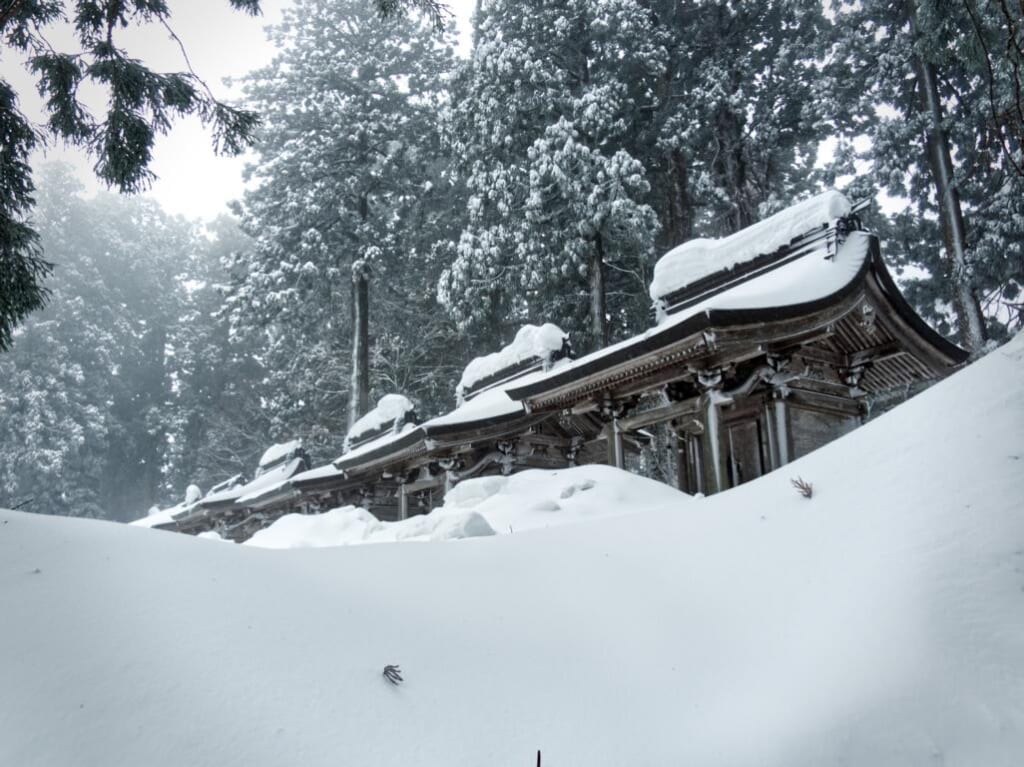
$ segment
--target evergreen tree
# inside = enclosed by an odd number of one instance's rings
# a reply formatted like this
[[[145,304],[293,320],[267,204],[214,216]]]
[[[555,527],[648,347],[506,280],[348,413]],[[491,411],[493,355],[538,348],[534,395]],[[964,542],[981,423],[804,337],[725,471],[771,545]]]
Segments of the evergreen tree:
[[[184,281],[178,318],[169,335],[172,388],[167,429],[170,437],[166,461],[165,488],[168,497],[179,500],[185,487],[195,483],[204,491],[234,474],[251,475],[263,451],[271,442],[271,420],[263,405],[263,383],[268,375],[258,360],[258,351],[230,334],[230,322],[222,308],[230,277],[227,266],[240,253],[248,252],[253,245],[232,217],[222,216],[208,226],[208,239],[193,251],[183,265],[189,278]]]
[[[665,49],[649,11],[634,0],[617,0],[603,3],[493,0],[480,8],[474,55],[458,79],[447,139],[470,192],[467,225],[459,239],[454,260],[440,283],[441,299],[464,328],[482,328],[492,336],[502,337],[527,320],[549,320],[588,336],[592,347],[604,346],[611,333],[618,335],[642,322],[649,256],[657,224],[654,212],[644,200],[650,189],[641,162],[629,152],[636,116],[651,108],[657,82],[665,72]]]
[[[365,262],[370,272],[373,387],[377,389],[412,388],[428,400],[439,394],[448,405],[452,372],[445,359],[457,351],[448,328],[434,302],[433,292],[440,266],[434,243],[447,237],[450,184],[444,179],[435,114],[445,96],[446,79],[453,66],[450,29],[441,35],[421,21],[398,17],[383,21],[363,1],[300,0],[271,34],[280,51],[272,65],[247,77],[245,93],[266,120],[258,146],[259,160],[249,172],[257,184],[241,206],[243,228],[253,236],[254,248],[236,258],[228,308],[235,336],[257,346],[266,373],[266,402],[274,438],[301,435],[330,458],[340,453],[346,427],[351,339],[351,272],[354,262]]]
[[[723,236],[744,228],[820,186],[821,179],[814,169],[820,143],[834,131],[834,105],[825,97],[823,84],[828,79],[825,63],[834,32],[818,0],[771,0],[755,3],[672,1],[650,3],[659,27],[668,39],[669,64],[657,91],[656,111],[642,139],[646,146],[640,150],[654,187],[652,202],[662,223],[661,251],[695,236]]]
[[[851,73],[838,97],[851,113],[845,127],[849,135],[867,135],[869,148],[863,158],[871,162],[867,176],[853,182],[858,191],[879,187],[913,205],[913,215],[902,214],[887,225],[891,252],[902,265],[923,268],[928,276],[911,281],[911,295],[920,311],[952,335],[954,323],[961,343],[978,352],[986,335],[1003,336],[1008,328],[1021,327],[1021,287],[1024,282],[1024,178],[1015,172],[1014,164],[1021,155],[1019,146],[1007,151],[991,113],[989,80],[984,58],[977,55],[978,45],[968,11],[992,14],[992,7],[939,0],[924,0],[918,3],[867,2],[844,8],[839,23],[843,32],[835,58]],[[989,28],[994,28],[994,19],[989,15],[983,17]]]
[[[233,108],[217,100],[195,72],[158,73],[151,70],[117,44],[121,29],[140,23],[169,24],[171,12],[165,0],[78,0],[70,11],[61,0],[16,0],[0,5],[0,43],[13,55],[25,57],[46,102],[48,119],[43,132],[34,127],[19,109],[17,93],[0,77],[0,319],[0,352],[9,346],[13,328],[30,312],[42,306],[48,293],[41,283],[51,268],[39,251],[38,234],[27,219],[34,203],[34,185],[27,157],[47,135],[84,148],[94,157],[96,174],[103,182],[124,192],[142,189],[152,177],[148,169],[155,137],[167,131],[175,117],[194,113],[212,127],[217,150],[237,154],[247,145],[258,118],[253,113]],[[65,21],[73,22],[79,49],[73,53],[55,50],[45,37],[46,27]],[[98,120],[84,105],[78,95],[95,85],[108,95],[106,113]],[[259,0],[229,0],[232,6],[250,13],[259,13]]]
[[[166,216],[151,202],[104,195],[86,202],[68,171],[57,168],[45,175],[36,212],[42,245],[60,265],[52,280],[54,300],[47,309],[31,317],[15,336],[10,352],[0,357],[0,487],[8,505],[33,497],[32,509],[55,513],[132,519],[159,499],[166,455],[166,428],[171,380],[168,364],[168,338],[179,313],[179,259],[195,246],[195,232],[186,222]]]

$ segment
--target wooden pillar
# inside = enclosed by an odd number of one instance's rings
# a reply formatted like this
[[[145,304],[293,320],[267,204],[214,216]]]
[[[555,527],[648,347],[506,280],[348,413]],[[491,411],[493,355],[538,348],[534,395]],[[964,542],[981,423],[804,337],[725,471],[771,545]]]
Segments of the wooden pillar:
[[[702,395],[702,421],[704,428],[704,448],[702,458],[704,482],[707,494],[715,493],[727,488],[723,466],[722,447],[721,443],[719,406],[713,392]]]
[[[678,456],[677,483],[678,489],[689,494],[705,493],[705,487],[703,469],[703,456],[701,436],[701,431],[692,427],[700,424],[696,421],[692,426],[677,432],[678,447]]]
[[[360,259],[352,265],[352,322],[353,328],[352,361],[348,426],[352,427],[358,419],[368,412],[369,378],[368,327],[368,268],[366,262]]]
[[[772,409],[773,413],[773,439],[777,460],[776,468],[785,465],[790,462],[789,432],[787,406],[784,395],[781,391],[777,390],[773,393]]]
[[[607,437],[608,457],[608,465],[621,469],[625,467],[622,433],[619,427],[618,418],[614,417],[605,427]]]
[[[703,393],[700,398],[704,445],[702,452],[703,481],[705,494],[717,493],[728,488],[722,452],[721,419],[720,408],[722,397],[722,387],[724,376],[721,370],[699,372],[698,383]]]
[[[405,484],[404,482],[398,485],[398,520],[404,520],[408,518],[408,497]]]

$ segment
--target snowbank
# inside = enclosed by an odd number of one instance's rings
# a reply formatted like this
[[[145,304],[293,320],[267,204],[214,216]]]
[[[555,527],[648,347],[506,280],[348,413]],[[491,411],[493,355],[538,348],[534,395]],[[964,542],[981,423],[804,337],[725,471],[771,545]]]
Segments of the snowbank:
[[[395,522],[380,521],[364,508],[347,506],[316,515],[288,514],[254,535],[244,545],[278,549],[324,547],[372,543],[450,540],[512,533],[599,518],[634,513],[643,507],[634,500],[643,497],[645,506],[652,504],[679,506],[692,502],[691,498],[665,485],[604,466],[586,466],[563,470],[530,470],[510,477],[494,476],[465,480],[446,495],[444,506],[430,513]]]
[[[550,322],[540,326],[525,325],[518,331],[513,341],[499,351],[485,356],[473,359],[466,367],[456,389],[458,404],[463,402],[464,393],[479,382],[504,370],[527,360],[538,358],[544,361],[546,365],[568,342],[568,335]]]
[[[438,513],[476,512],[486,520],[495,531],[505,534],[580,522],[597,518],[626,515],[654,506],[683,509],[692,507],[694,499],[664,484],[630,474],[608,466],[589,465],[560,470],[530,470],[507,477],[493,476],[465,480],[452,489]]]
[[[444,545],[372,546],[286,551],[218,545],[111,523],[0,511],[0,672],[6,705],[0,705],[0,765],[221,765],[533,765],[540,749],[545,767],[678,764],[774,767],[923,765],[1017,767],[1024,749],[1024,391],[1024,338],[1020,338],[874,422],[785,468],[727,493],[684,505],[641,496],[627,501],[640,514]],[[395,688],[381,677],[384,664],[400,664],[406,682]],[[814,484],[813,499],[803,499],[789,484],[797,475]],[[570,497],[599,497],[601,477]]]
[[[416,516],[399,522],[382,522],[361,507],[346,506],[315,515],[289,514],[279,519],[266,529],[259,531],[243,544],[260,548],[279,549],[325,547],[384,542],[446,540],[494,535],[494,531],[480,515],[473,512],[464,512],[457,514],[435,514]]]
[[[852,208],[848,199],[839,192],[828,191],[779,212],[726,238],[718,239],[698,238],[682,244],[666,253],[656,264],[649,293],[653,301],[712,274],[729,269],[762,255],[769,254],[790,243],[794,238],[849,214]]]

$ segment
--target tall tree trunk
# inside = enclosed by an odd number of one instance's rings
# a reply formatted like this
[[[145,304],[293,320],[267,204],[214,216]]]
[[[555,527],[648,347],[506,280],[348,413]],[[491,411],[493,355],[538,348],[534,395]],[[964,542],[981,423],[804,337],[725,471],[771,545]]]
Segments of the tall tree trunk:
[[[689,170],[688,160],[681,150],[673,148],[667,157],[668,167],[665,172],[665,193],[664,208],[666,212],[662,224],[662,230],[659,235],[661,250],[666,251],[693,238],[694,216],[694,208],[690,193]]]
[[[472,50],[475,51],[478,45],[480,30],[480,26],[482,19],[482,0],[476,0],[475,5],[474,12],[471,19],[472,27]]]
[[[959,333],[962,345],[977,354],[988,339],[967,248],[965,224],[952,162],[948,136],[943,126],[944,112],[938,89],[936,68],[918,53],[913,57],[919,97],[919,108],[928,118],[929,126],[926,144],[928,159],[937,197],[942,233],[947,257],[950,261]],[[912,36],[918,39],[913,10],[909,19]]]
[[[592,342],[594,350],[600,349],[606,346],[608,342],[608,328],[606,302],[605,269],[605,256],[602,236],[598,234],[595,241],[590,268],[590,307]]]
[[[351,429],[358,419],[368,412],[369,376],[368,334],[368,269],[365,261],[359,260],[352,265],[352,316],[353,337],[351,378],[348,427]]]
[[[715,112],[715,139],[717,143],[717,150],[713,168],[719,185],[724,190],[731,208],[725,227],[720,227],[722,235],[730,234],[752,225],[756,220],[755,209],[749,197],[747,186],[747,163],[744,155],[743,118],[735,113],[730,106],[723,104]]]

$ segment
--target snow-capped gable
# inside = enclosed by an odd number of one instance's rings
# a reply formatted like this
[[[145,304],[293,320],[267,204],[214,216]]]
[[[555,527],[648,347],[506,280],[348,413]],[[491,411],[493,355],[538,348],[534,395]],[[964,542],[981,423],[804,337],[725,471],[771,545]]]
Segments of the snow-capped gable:
[[[376,407],[358,420],[349,431],[346,437],[345,446],[346,453],[355,446],[371,438],[375,438],[387,432],[397,432],[406,424],[416,422],[415,405],[406,397],[399,394],[387,394],[380,399]]]
[[[259,462],[259,469],[265,469],[270,467],[284,459],[289,457],[302,448],[302,439],[296,439],[288,442],[273,445],[266,450]]]
[[[849,215],[853,208],[849,200],[838,191],[828,191],[779,212],[760,222],[722,239],[697,239],[681,244],[664,255],[656,264],[650,290],[650,297],[656,301],[716,273],[731,270],[760,256],[771,254],[788,245],[797,237]]]
[[[546,369],[556,360],[569,355],[570,349],[568,335],[554,324],[546,323],[540,326],[525,325],[517,333],[513,341],[498,352],[474,359],[467,365],[456,389],[456,397],[459,405],[495,383],[500,382],[534,368]]]

